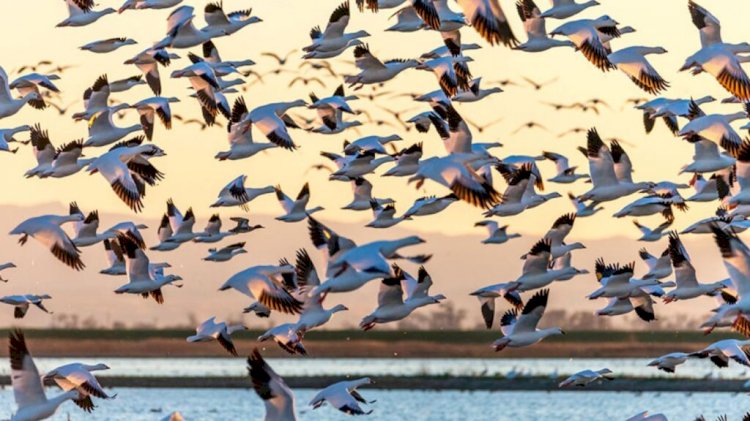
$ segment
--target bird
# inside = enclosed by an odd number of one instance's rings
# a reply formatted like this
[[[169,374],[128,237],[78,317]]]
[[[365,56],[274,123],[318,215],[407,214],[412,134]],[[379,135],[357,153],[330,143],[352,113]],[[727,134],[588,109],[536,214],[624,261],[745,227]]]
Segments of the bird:
[[[92,365],[79,363],[71,363],[53,369],[45,373],[42,378],[43,383],[52,382],[66,392],[73,390],[78,392],[79,396],[77,399],[72,399],[74,403],[86,412],[92,412],[95,408],[91,396],[103,399],[113,399],[116,395],[111,396],[106,393],[96,377],[91,372],[98,371],[109,370],[110,367],[102,363]]]
[[[133,38],[119,37],[117,38],[112,38],[91,42],[84,45],[79,48],[82,50],[89,51],[95,53],[109,53],[114,51],[124,46],[138,44]]]
[[[97,4],[92,0],[65,0],[68,10],[68,17],[56,25],[58,27],[79,27],[91,24],[97,21],[102,17],[117,12],[114,8],[109,7],[101,10],[92,10]]]
[[[47,398],[42,383],[41,377],[26,344],[24,333],[18,329],[9,331],[9,350],[11,370],[11,381],[17,410],[10,419],[21,421],[44,419],[52,416],[65,401],[80,399],[80,394],[74,388],[52,398]]]
[[[152,298],[159,304],[164,304],[164,299],[161,288],[168,285],[182,286],[173,283],[182,279],[180,276],[171,274],[165,276],[162,270],[151,264],[150,260],[143,249],[134,241],[132,233],[126,234],[118,233],[116,239],[122,252],[125,260],[126,272],[128,279],[128,283],[121,286],[115,290],[115,294],[133,294],[140,295],[145,299]]]
[[[368,44],[362,44],[356,46],[354,50],[355,63],[360,72],[356,75],[345,76],[345,82],[351,87],[358,87],[354,90],[368,84],[382,83],[392,79],[402,72],[410,68],[415,68],[419,65],[418,61],[411,59],[405,60],[395,59],[382,62],[371,53]]]
[[[382,324],[402,320],[418,308],[433,304],[438,304],[447,297],[440,294],[432,296],[428,294],[433,282],[431,276],[422,265],[416,278],[405,272],[398,265],[393,266],[394,276],[382,280],[378,296],[378,307],[371,313],[363,318],[359,325],[365,331],[372,329],[378,324]]]
[[[586,174],[576,174],[575,171],[578,167],[570,167],[569,164],[568,158],[563,155],[551,152],[546,152],[546,151],[541,154],[547,159],[553,161],[556,165],[557,174],[553,177],[547,180],[551,182],[567,184],[574,182],[579,179],[585,179],[589,178]]]
[[[646,59],[645,56],[651,54],[664,54],[668,51],[661,47],[631,46],[633,47],[624,48],[608,55],[607,60],[626,74],[639,87],[646,92],[655,95],[669,87],[669,83],[662,78],[659,74]]]
[[[559,47],[574,47],[574,42],[557,40],[549,38],[547,34],[545,18],[533,0],[521,0],[516,2],[516,6],[519,16],[523,22],[527,37],[527,41],[518,45],[513,48],[518,50],[533,53],[546,51],[552,48]],[[537,90],[542,89],[538,84],[539,88]]]
[[[231,335],[236,332],[248,329],[243,325],[231,325],[224,322],[217,322],[215,317],[211,317],[199,325],[196,329],[196,334],[190,336],[186,339],[188,343],[205,342],[209,342],[215,340],[229,353],[233,356],[238,356],[238,353],[232,340]]]
[[[615,379],[612,371],[606,368],[598,370],[583,370],[572,375],[561,382],[558,386],[560,388],[564,388],[572,386],[584,387],[591,383],[601,380],[606,380],[610,381]]]
[[[655,359],[648,363],[648,367],[657,367],[657,369],[664,371],[668,373],[674,373],[676,369],[676,366],[680,365],[686,362],[689,357],[688,353],[680,352],[674,352],[672,353],[666,354]]]
[[[505,313],[501,319],[501,329],[504,335],[501,339],[496,340],[492,345],[493,349],[497,352],[502,350],[507,347],[522,347],[532,345],[550,336],[555,335],[564,334],[563,330],[557,327],[542,329],[538,329],[537,325],[542,317],[546,308],[549,294],[549,290],[545,289],[536,293],[528,300],[520,314],[515,310],[510,310]]]
[[[54,257],[69,267],[77,271],[83,270],[85,266],[80,256],[80,252],[66,232],[61,227],[61,225],[72,222],[81,222],[83,218],[79,215],[58,216],[60,215],[41,215],[43,216],[32,217],[24,221],[13,229],[9,235],[20,235],[19,243],[23,245],[27,242],[29,237],[34,238],[50,250]]]
[[[248,209],[248,203],[261,196],[267,194],[276,192],[273,186],[268,186],[256,188],[249,187],[245,187],[247,175],[241,175],[236,178],[226,185],[219,193],[216,200],[210,207],[227,207],[238,206],[245,210]]]
[[[716,295],[719,291],[728,286],[728,282],[722,281],[706,284],[699,283],[696,276],[696,272],[683,244],[676,232],[671,232],[669,236],[669,253],[672,265],[674,267],[676,287],[667,293],[663,298],[665,303],[681,300],[693,299],[702,295]]]
[[[319,408],[327,403],[336,409],[348,415],[369,415],[373,410],[366,411],[362,409],[360,403],[369,404],[375,401],[367,401],[357,390],[357,388],[374,383],[369,377],[365,377],[358,379],[341,381],[330,385],[321,390],[313,397],[308,405],[315,409]]]
[[[4,69],[0,66],[0,119],[14,115],[19,112],[24,105],[43,100],[41,96],[36,90],[32,90],[19,99],[13,98],[10,89],[8,76]]]
[[[52,314],[45,307],[43,304],[43,300],[50,299],[52,297],[47,294],[35,295],[37,294],[26,294],[22,295],[12,295],[0,297],[0,302],[14,306],[14,319],[22,319],[26,314],[31,304],[34,305],[46,313]]]
[[[350,17],[350,5],[349,1],[345,1],[338,6],[332,13],[324,31],[321,31],[320,27],[314,27],[309,34],[313,43],[301,49],[306,52],[317,52],[336,51],[340,50],[348,45],[350,41],[370,36],[370,34],[362,30],[352,33],[345,33]]]
[[[578,3],[573,0],[556,0],[552,2],[552,7],[541,14],[542,18],[567,19],[589,8],[600,4],[597,0],[590,0]]]
[[[319,211],[323,211],[323,208],[319,206],[309,209],[306,208],[310,198],[310,192],[309,185],[307,182],[299,192],[295,200],[293,200],[285,194],[283,192],[279,186],[274,187],[276,197],[285,213],[285,214],[275,218],[278,220],[285,222],[298,222],[304,220],[307,216]]]
[[[488,237],[481,242],[484,244],[503,244],[512,239],[521,237],[521,235],[517,233],[507,233],[508,225],[501,226],[495,221],[486,220],[475,223],[475,226],[485,226],[488,232]]]
[[[246,243],[244,242],[240,242],[225,246],[220,249],[213,248],[208,250],[210,255],[202,259],[206,261],[219,262],[223,262],[228,261],[240,254],[248,253],[244,248]]]
[[[219,291],[225,291],[230,289],[234,289],[243,294],[257,301],[270,309],[289,314],[298,314],[302,309],[302,303],[291,295],[284,287],[281,279],[284,274],[294,274],[294,267],[289,266],[259,265],[250,267],[237,273],[228,279],[219,289]]]
[[[268,364],[263,358],[257,348],[254,348],[247,360],[247,365],[249,376],[252,380],[253,388],[258,396],[263,400],[266,412],[265,417],[265,421],[297,421],[296,403],[294,395],[292,391],[285,382]]]

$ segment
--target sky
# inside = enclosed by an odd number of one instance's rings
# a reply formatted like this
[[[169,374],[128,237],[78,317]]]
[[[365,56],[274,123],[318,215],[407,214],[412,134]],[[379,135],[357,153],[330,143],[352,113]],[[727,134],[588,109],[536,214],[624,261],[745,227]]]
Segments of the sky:
[[[520,271],[519,256],[528,244],[519,242],[488,249],[478,244],[484,231],[473,226],[481,217],[481,211],[460,202],[441,214],[406,222],[394,231],[361,230],[371,213],[339,210],[350,200],[350,184],[327,181],[327,173],[311,170],[310,166],[326,162],[319,151],[340,151],[343,142],[368,134],[400,134],[402,147],[424,141],[426,156],[445,153],[435,131],[423,135],[397,127],[366,125],[360,131],[327,136],[291,131],[299,151],[275,149],[247,160],[219,162],[212,157],[227,146],[225,129],[216,127],[203,131],[178,124],[169,132],[157,123],[154,139],[169,155],[153,161],[167,178],[148,192],[143,215],[132,215],[100,176],[77,175],[61,180],[24,179],[21,175],[35,163],[29,146],[14,154],[0,154],[0,172],[4,179],[1,205],[10,210],[0,226],[6,232],[25,218],[44,212],[64,213],[68,202],[77,201],[85,211],[98,209],[106,221],[128,219],[152,221],[151,239],[155,236],[156,221],[165,210],[165,201],[172,197],[181,208],[193,207],[198,217],[196,228],[202,228],[213,211],[208,208],[222,187],[236,176],[247,173],[249,186],[280,185],[291,197],[309,180],[312,194],[311,205],[325,207],[318,217],[359,233],[359,241],[396,237],[400,231],[439,238],[469,238],[463,261],[438,254],[427,268],[439,273],[459,265],[470,281],[456,292],[467,292],[495,280],[512,280]],[[621,72],[599,72],[578,53],[562,48],[535,55],[489,46],[471,30],[463,30],[463,42],[477,42],[485,48],[471,52],[473,75],[482,77],[484,83],[508,79],[518,83],[481,102],[457,106],[462,116],[481,124],[502,118],[501,122],[474,136],[475,141],[501,141],[505,146],[496,155],[537,154],[544,149],[566,155],[585,172],[586,161],[575,148],[585,144],[585,134],[557,138],[559,133],[575,127],[597,127],[602,137],[623,139],[639,180],[688,182],[689,175],[678,176],[679,168],[689,162],[693,147],[674,137],[659,123],[651,135],[644,135],[640,112],[624,105],[626,99],[646,96]],[[39,6],[31,16],[26,2],[0,2],[0,27],[13,42],[6,43],[1,64],[13,78],[18,67],[45,59],[73,67],[61,74],[62,106],[75,102],[70,110],[82,110],[81,93],[102,73],[114,80],[139,74],[136,68],[121,63],[165,35],[167,11],[132,11],[107,16],[84,28],[54,28],[68,13],[63,1],[35,0]],[[606,14],[637,31],[613,42],[614,49],[635,45],[664,46],[670,53],[650,57],[650,61],[671,84],[668,97],[728,96],[710,76],[676,72],[686,57],[699,48],[698,34],[691,21],[685,1],[603,0],[602,5],[585,11],[578,17],[593,18]],[[277,67],[273,60],[260,54],[268,50],[283,54],[306,45],[310,27],[324,25],[339,0],[297,0],[253,1],[226,0],[223,5],[227,11],[249,8],[265,21],[214,41],[224,60],[254,59],[256,72],[263,74]],[[209,279],[195,280],[217,287],[230,275],[252,264],[268,263],[304,245],[305,224],[285,225],[271,220],[282,211],[271,194],[252,202],[249,216],[268,221],[261,255],[251,253],[222,267],[221,272],[195,260],[200,253],[178,251],[165,258]],[[629,219],[615,220],[609,216],[636,197],[609,203],[600,215],[578,220],[570,240],[612,245],[603,250],[587,251],[574,259],[590,270],[595,257],[607,251],[612,259],[633,260],[640,245],[633,241],[639,234]],[[438,33],[384,33],[392,11],[359,13],[353,5],[349,31],[365,29],[373,36],[364,39],[379,59],[412,58],[441,45]],[[60,290],[54,298],[80,300],[69,292],[102,280],[93,270],[72,275],[36,243],[19,249],[4,239],[0,259],[21,258],[39,265],[30,281],[28,268],[19,268],[13,278]],[[321,77],[327,86],[287,86],[301,68],[298,50],[280,75],[269,75],[242,94],[250,107],[307,97],[311,89],[320,96],[330,94],[342,80],[306,69],[304,75]],[[404,118],[429,109],[398,94],[428,92],[438,88],[435,76],[428,72],[408,70],[380,90],[393,93],[372,101],[362,98],[352,105],[377,117],[394,121],[381,107],[403,112]],[[26,109],[0,122],[3,128],[38,122],[48,130],[55,146],[87,135],[86,124],[49,110]],[[517,217],[503,218],[530,243],[543,234],[555,218],[573,209],[563,197]],[[721,21],[725,41],[742,42],[749,3],[738,0],[703,2]],[[372,178],[375,196],[395,198],[399,212],[406,210],[413,200],[426,194],[446,194],[447,190],[428,181],[421,192],[405,184],[405,179]],[[168,79],[171,71],[187,66],[187,51],[201,52],[198,48],[175,51],[184,58],[161,70],[164,95],[182,98],[172,111],[186,117],[199,117],[199,104],[189,97],[188,81]],[[91,41],[120,36],[134,37],[139,43],[102,56],[76,48]],[[708,236],[697,246],[709,252],[692,254],[700,271],[723,278],[723,269]],[[570,103],[603,98],[612,108],[601,107],[601,114],[554,110],[544,102]],[[693,205],[687,214],[677,214],[676,229],[714,212],[715,204]],[[153,95],[145,84],[111,98],[131,103]],[[519,40],[526,39],[512,1],[500,0]],[[185,308],[194,308],[201,295],[185,288],[174,293],[194,297],[170,308],[176,319]],[[133,300],[117,296],[108,318],[123,318]],[[350,51],[331,62],[338,73],[353,74]],[[583,183],[561,186],[548,183],[548,191],[583,193],[589,186]],[[508,266],[479,265],[470,259],[499,254]],[[733,113],[740,107],[717,103],[703,107],[710,112]],[[553,82],[537,92],[524,83],[522,77]],[[97,247],[84,250],[85,262],[104,261]],[[547,127],[511,134],[526,121],[535,121]],[[202,1],[185,0],[197,10],[196,24],[203,27]],[[125,126],[138,123],[137,113],[131,112],[116,123]],[[553,162],[540,163],[546,178],[555,175]],[[424,251],[452,249],[449,244],[430,244]],[[11,282],[0,291],[29,292]],[[159,317],[153,306],[138,302],[153,317]],[[121,3],[104,0],[97,7],[118,7]],[[59,274],[68,279],[62,288],[52,279]],[[223,218],[243,213],[236,209],[220,212]],[[646,224],[657,226],[661,217],[643,218]],[[469,307],[468,297],[459,297],[457,303]],[[300,108],[299,114],[310,118],[314,113]],[[561,22],[547,21],[548,32]],[[216,306],[200,309],[206,317]],[[374,306],[374,291],[371,287],[369,305]],[[541,8],[549,6],[547,0],[537,0]],[[47,323],[40,316],[29,323]],[[78,306],[80,313],[98,314]],[[593,276],[585,280],[593,291]],[[86,150],[87,157],[100,151]],[[289,238],[276,232],[294,233]],[[710,299],[701,308],[710,308]]]

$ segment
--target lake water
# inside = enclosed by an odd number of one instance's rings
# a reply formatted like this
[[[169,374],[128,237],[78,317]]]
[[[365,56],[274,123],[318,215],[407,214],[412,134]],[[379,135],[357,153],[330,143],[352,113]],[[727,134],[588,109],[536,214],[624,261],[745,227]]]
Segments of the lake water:
[[[726,413],[731,421],[740,419],[750,406],[750,398],[744,394],[712,393],[697,393],[689,395],[682,393],[646,393],[642,394],[607,392],[484,392],[438,391],[391,391],[363,388],[361,392],[365,398],[378,400],[369,407],[375,411],[371,415],[356,419],[392,421],[453,420],[558,420],[573,421],[624,420],[640,411],[662,412],[672,420],[692,420],[702,413],[711,421]],[[262,420],[264,411],[262,402],[252,390],[232,389],[137,389],[119,388],[117,399],[96,402],[99,407],[89,416],[69,402],[63,405],[53,420],[126,420],[131,421],[160,420],[174,410],[180,410],[187,420]],[[328,406],[312,411],[306,404],[316,391],[310,390],[295,390],[301,420],[352,420]],[[7,388],[0,391],[0,420],[9,418],[13,402],[12,392]],[[50,389],[47,393],[58,393]]]
[[[630,377],[744,379],[750,377],[750,373],[747,368],[732,362],[729,368],[719,369],[708,360],[693,359],[678,367],[676,374],[668,374],[646,366],[650,359],[628,358],[588,359],[584,358],[572,359],[551,358],[543,359],[411,359],[396,358],[356,359],[339,358],[335,359],[298,357],[298,358],[269,359],[270,363],[280,375],[299,376],[328,375],[333,376],[385,376],[447,375],[456,376],[541,376],[556,377],[569,375],[584,369],[598,369],[606,367],[614,371],[616,375]],[[246,375],[245,362],[239,358],[103,358],[97,359],[77,358],[34,358],[40,370],[44,371],[74,361],[94,363],[101,362],[108,364],[112,370],[97,373],[102,376],[111,375],[115,376],[218,377]],[[0,374],[9,374],[9,367],[3,363],[0,367]]]

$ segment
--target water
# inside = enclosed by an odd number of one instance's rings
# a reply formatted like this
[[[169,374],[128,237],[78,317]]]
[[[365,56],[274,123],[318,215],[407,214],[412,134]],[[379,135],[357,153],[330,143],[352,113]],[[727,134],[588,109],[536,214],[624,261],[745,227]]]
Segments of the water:
[[[641,394],[609,392],[493,392],[433,391],[391,391],[363,388],[361,392],[365,398],[378,400],[369,407],[375,411],[364,420],[400,421],[445,420],[513,420],[517,421],[553,419],[571,421],[623,420],[644,410],[654,413],[662,412],[672,420],[691,420],[701,414],[712,420],[725,413],[729,415],[729,420],[739,420],[750,405],[750,398],[743,394],[715,393],[697,393],[690,395],[682,393],[645,393]],[[188,421],[207,420],[261,420],[265,411],[262,402],[251,390],[231,389],[158,389],[118,388],[118,398],[108,401],[97,401],[98,407],[93,414],[87,415],[69,402],[63,404],[54,420],[108,420],[123,420],[133,421],[158,420],[179,409]],[[312,411],[306,404],[316,391],[303,389],[295,391],[300,420],[352,420],[328,406]],[[13,406],[12,392],[7,388],[0,391],[0,418],[7,419]]]
[[[693,359],[678,367],[676,374],[668,374],[646,365],[651,359],[631,358],[611,358],[603,359],[581,358],[574,359],[554,358],[528,359],[445,359],[441,358],[419,359],[379,358],[366,359],[328,358],[285,358],[268,360],[274,369],[283,376],[313,376],[318,375],[341,376],[416,376],[420,375],[479,376],[534,376],[557,377],[566,376],[584,369],[598,369],[606,367],[614,371],[617,376],[632,377],[714,379],[747,379],[750,375],[746,367],[731,362],[729,368],[719,369],[708,360]],[[74,361],[94,363],[103,362],[109,365],[111,369],[97,374],[101,376],[109,376],[220,377],[246,375],[245,363],[242,359],[222,358],[104,358],[98,359],[76,358],[34,358],[41,372]],[[3,364],[0,368],[0,374],[9,375],[9,367]]]

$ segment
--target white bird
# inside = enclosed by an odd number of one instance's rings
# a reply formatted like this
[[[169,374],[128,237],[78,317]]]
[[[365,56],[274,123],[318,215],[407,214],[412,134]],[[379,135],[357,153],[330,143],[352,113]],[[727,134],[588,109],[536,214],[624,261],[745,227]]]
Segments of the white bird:
[[[116,276],[126,275],[126,269],[124,257],[117,241],[108,239],[104,239],[103,242],[104,247],[109,265],[110,266],[100,271],[101,274]]]
[[[323,208],[319,206],[309,209],[306,208],[310,198],[309,184],[307,182],[299,192],[296,199],[293,200],[283,192],[279,186],[274,187],[277,199],[285,213],[285,214],[275,218],[278,220],[286,222],[298,222],[306,218],[307,216],[319,211],[323,210]]]
[[[661,47],[632,46],[617,51],[608,55],[607,60],[623,72],[639,87],[646,92],[655,95],[669,87],[669,83],[661,77],[654,67],[649,63],[645,56],[651,54],[664,54],[668,51]]]
[[[303,307],[302,311],[295,325],[297,330],[303,333],[326,324],[336,312],[349,310],[346,306],[339,304],[327,309],[322,306],[325,296],[307,296],[307,292],[320,285],[320,279],[316,269],[309,255],[305,249],[297,250],[295,266],[296,275],[297,295],[302,295]]]
[[[576,215],[572,213],[565,214],[557,218],[543,238],[549,240],[550,246],[551,259],[556,259],[572,251],[586,248],[581,242],[565,243],[565,239],[570,233],[574,225]]]
[[[249,375],[252,380],[253,386],[256,393],[264,402],[266,412],[264,421],[297,421],[296,408],[294,394],[284,381],[265,361],[256,347],[247,360]]]
[[[10,262],[6,263],[0,264],[0,272],[1,272],[8,269],[15,268],[16,268],[16,265],[14,263]],[[0,275],[0,282],[3,282],[7,283],[8,281],[9,280],[5,279]]]
[[[132,235],[118,234],[117,240],[125,258],[126,272],[128,279],[128,283],[119,287],[115,291],[116,295],[125,293],[141,295],[145,300],[150,296],[159,304],[163,304],[164,300],[163,294],[161,288],[167,285],[172,285],[173,283],[182,279],[180,276],[170,274],[165,276],[162,271],[151,264],[149,259],[142,248],[133,240]],[[180,288],[181,285],[174,285]]]
[[[236,357],[238,354],[231,337],[232,334],[238,331],[248,330],[244,325],[230,325],[224,322],[216,322],[216,317],[214,316],[200,324],[196,329],[196,334],[190,336],[186,339],[188,343],[203,342],[208,342],[216,340],[227,352]]]
[[[383,205],[373,199],[370,203],[373,214],[373,220],[367,223],[366,226],[372,228],[389,228],[396,225],[405,220],[411,219],[410,217],[403,215],[399,217],[396,216],[396,210],[394,202]]]
[[[229,13],[225,13],[222,7],[222,2],[215,2],[206,4],[204,11],[204,17],[208,27],[202,29],[210,33],[215,33],[219,36],[230,35],[251,24],[262,22],[260,18],[252,15],[252,9],[248,9],[235,11]]]
[[[500,44],[501,43],[507,47],[517,46],[518,42],[509,24],[509,22],[498,0],[457,0],[458,5],[460,6],[464,13],[466,21],[472,26],[483,39],[492,45]]]
[[[244,248],[246,242],[241,242],[226,246],[220,249],[213,248],[208,250],[210,255],[202,259],[206,261],[221,262],[228,261],[239,254],[248,253]]]
[[[420,161],[417,172],[409,179],[409,183],[417,181],[417,188],[421,187],[425,179],[429,179],[450,189],[460,199],[480,208],[489,208],[500,200],[500,194],[468,165],[476,157],[464,157],[456,155],[451,155],[443,157],[433,157]]]
[[[576,196],[569,192],[568,197],[571,202],[576,210],[576,217],[585,217],[593,215],[599,211],[603,209],[597,202],[591,201],[587,204],[576,197]]]
[[[143,80],[143,74],[137,75],[117,80],[110,82],[109,88],[111,93],[118,92],[124,92],[129,90],[135,87],[140,85],[147,84],[147,82]]]
[[[547,180],[547,181],[552,182],[566,184],[572,183],[579,179],[589,179],[588,175],[575,173],[577,167],[570,167],[569,164],[568,158],[563,155],[551,152],[545,152],[541,153],[545,158],[554,162],[556,166],[557,173],[554,177]]]
[[[410,176],[418,172],[419,162],[422,156],[422,152],[423,144],[420,142],[403,149],[392,155],[396,164],[395,166],[389,169],[381,175],[386,176],[395,176],[397,177]]]
[[[93,396],[102,399],[112,399],[117,395],[111,396],[106,393],[96,377],[91,373],[95,371],[109,370],[111,367],[101,363],[93,365],[78,363],[70,363],[51,370],[44,374],[42,378],[42,382],[52,382],[66,392],[73,390],[78,392],[79,398],[73,400],[74,403],[86,412],[92,412],[95,407],[91,398]]]
[[[583,370],[572,375],[561,382],[557,387],[562,388],[573,386],[584,387],[591,383],[601,380],[605,380],[610,381],[615,379],[612,371],[606,368],[598,370]]]
[[[268,308],[274,310],[289,314],[298,314],[302,309],[302,303],[291,295],[285,288],[283,281],[284,274],[293,274],[295,270],[291,265],[287,266],[262,265],[250,267],[230,277],[218,290],[225,291],[229,289],[234,289],[243,294],[256,300]]]
[[[29,131],[33,128],[28,125],[24,125],[13,128],[0,129],[0,151],[4,151],[14,153],[18,152],[18,148],[14,149],[10,149],[10,143],[23,143],[25,144],[31,141],[20,141],[15,139],[15,135],[24,132]]]
[[[643,296],[628,298],[621,298],[617,297],[609,298],[608,304],[604,308],[597,310],[595,314],[601,316],[615,316],[627,314],[634,311],[641,320],[648,322],[655,320],[654,301],[650,296],[645,295]]]
[[[116,145],[108,152],[100,156],[90,163],[88,168],[89,174],[101,173],[114,192],[129,208],[135,212],[142,210],[143,204],[142,200],[145,195],[147,185],[154,186],[164,175],[150,163],[149,159],[153,157],[160,157],[166,155],[162,149],[152,144],[142,144],[143,136]]]
[[[361,211],[371,209],[371,201],[381,206],[391,204],[395,201],[389,198],[374,198],[372,195],[372,190],[373,186],[369,181],[362,177],[358,177],[351,180],[352,189],[354,194],[353,201],[341,208],[350,210]]]
[[[427,24],[422,20],[413,6],[407,5],[392,14],[389,18],[396,18],[397,22],[384,30],[386,31],[403,32],[405,33],[418,31],[427,27]]]
[[[410,68],[415,68],[419,65],[418,61],[412,59],[404,60],[395,59],[382,62],[372,55],[367,44],[356,46],[354,50],[355,64],[360,71],[359,75],[345,76],[345,82],[351,86],[356,86],[359,88],[366,84],[373,84],[386,82],[394,78],[402,72]]]
[[[507,233],[508,225],[500,226],[496,221],[486,220],[475,223],[475,226],[485,226],[488,232],[488,237],[481,242],[484,244],[503,244],[512,239],[521,237],[521,235],[517,233]]]
[[[394,276],[384,279],[381,283],[378,295],[378,307],[370,314],[364,317],[358,326],[367,331],[379,324],[389,323],[404,319],[418,308],[433,304],[438,304],[447,297],[441,294],[430,296],[429,290],[433,283],[431,276],[422,265],[416,279],[394,264]]]
[[[19,242],[23,246],[30,236],[48,248],[55,257],[66,265],[78,271],[83,270],[85,266],[80,257],[80,252],[66,232],[60,226],[70,222],[82,221],[82,217],[79,215],[60,216],[56,215],[44,215],[27,219],[11,231],[9,235],[21,235]]]
[[[674,220],[668,220],[653,229],[647,227],[643,225],[636,220],[634,220],[633,223],[640,231],[642,235],[637,241],[641,241],[652,242],[657,241],[667,234],[667,230],[672,224]]]
[[[283,323],[285,324],[278,325],[268,330],[258,337],[258,342],[263,342],[271,340],[278,344],[280,348],[292,355],[307,355],[307,351],[302,343],[303,333],[295,323]]]
[[[89,122],[88,137],[82,146],[87,147],[94,146],[99,147],[108,145],[118,141],[129,134],[143,130],[142,124],[135,124],[130,126],[124,127],[115,126],[111,116],[122,109],[130,108],[129,104],[118,104],[117,106],[101,111],[92,116]]]
[[[714,296],[727,286],[727,282],[723,281],[706,284],[702,284],[698,282],[695,269],[692,264],[684,246],[677,233],[672,231],[669,236],[669,252],[671,263],[674,268],[675,276],[676,288],[670,291],[663,297],[665,304],[677,300],[685,300],[694,298],[704,295]]]
[[[134,10],[157,9],[161,9],[170,8],[179,4],[184,0],[126,0],[124,4],[117,10],[120,14],[127,10],[133,9]]]
[[[599,202],[615,200],[642,190],[652,187],[654,183],[644,182],[633,183],[631,176],[632,166],[629,159],[618,143],[613,141],[611,149],[604,144],[595,128],[591,128],[587,134],[587,156],[589,160],[589,172],[594,187],[578,198],[582,200],[592,200]]]
[[[195,27],[193,23],[194,16],[194,10],[192,6],[180,6],[172,11],[167,18],[167,33],[164,39],[155,44],[152,48],[162,48],[166,47],[179,48],[188,48],[199,45],[217,36],[227,35],[226,29],[216,28],[209,26],[200,30]]]
[[[320,27],[314,27],[310,33],[312,44],[303,48],[303,51],[308,52],[318,51],[322,52],[331,51],[338,51],[348,45],[350,41],[369,36],[369,33],[361,30],[353,33],[345,33],[350,17],[350,9],[349,2],[347,1],[337,7],[331,15],[324,31],[321,31]]]
[[[223,151],[216,154],[215,158],[221,161],[226,160],[237,160],[251,157],[258,153],[268,149],[275,148],[280,146],[272,142],[258,143],[253,141],[252,131],[247,123],[243,123],[248,116],[249,112],[244,101],[241,98],[235,101],[232,110],[227,137],[230,147],[229,151]]]
[[[728,367],[730,359],[745,366],[750,366],[750,340],[725,339],[713,343],[701,350],[689,354],[690,357],[705,358],[709,358],[717,367],[722,368]]]
[[[51,164],[37,175],[41,178],[45,178],[49,177],[56,178],[61,178],[70,176],[79,172],[93,162],[93,158],[82,158],[83,147],[83,139],[72,141],[59,147],[56,152],[53,160]]]
[[[247,209],[247,204],[262,195],[276,192],[273,186],[260,187],[260,188],[245,187],[247,176],[242,174],[226,185],[219,193],[216,201],[210,207],[226,207],[239,206],[244,209]]]
[[[114,8],[109,7],[101,10],[92,10],[97,4],[92,0],[65,0],[68,10],[68,17],[56,25],[58,27],[76,27],[85,26],[95,22],[102,17],[117,12]]]
[[[657,367],[657,369],[664,371],[668,373],[674,373],[677,366],[682,364],[686,362],[689,356],[687,353],[679,352],[674,352],[659,357],[655,359],[648,363],[648,367]]]
[[[694,74],[698,73],[705,72],[713,76],[722,87],[735,97],[743,101],[750,101],[750,79],[742,67],[741,62],[736,54],[750,52],[750,44],[744,42],[739,44],[733,45],[721,43],[712,44],[704,47],[694,54],[687,58],[680,71],[692,69]]]
[[[615,67],[607,57],[610,53],[599,34],[612,34],[612,36],[618,37],[620,33],[617,27],[617,22],[608,16],[604,15],[596,19],[584,19],[567,22],[557,28],[550,33],[551,36],[562,35],[567,36],[574,44],[577,50],[581,52],[587,60],[599,69],[605,72]]]
[[[158,66],[168,66],[174,58],[180,57],[168,52],[164,49],[148,48],[132,58],[125,61],[124,64],[133,64],[142,72],[145,77],[147,83],[155,95],[161,95],[161,82]]]
[[[661,413],[657,414],[649,415],[648,410],[638,414],[632,417],[627,419],[626,421],[668,421],[667,417]]]
[[[404,214],[404,218],[409,218],[412,216],[424,216],[433,215],[441,212],[460,199],[454,194],[452,193],[442,197],[432,196],[428,196],[417,199],[414,203]]]
[[[155,120],[155,116],[159,118],[166,129],[168,130],[172,128],[172,115],[170,103],[180,102],[179,98],[171,97],[167,98],[158,96],[145,99],[130,106],[137,110],[140,116],[140,120],[142,128],[148,140],[152,140]]]
[[[39,372],[27,347],[24,335],[21,331],[16,329],[9,333],[10,344],[9,349],[11,372],[11,381],[17,410],[11,417],[11,421],[31,421],[45,419],[52,416],[65,401],[79,399],[81,394],[76,390],[69,390],[50,399],[46,397]]]
[[[369,377],[359,379],[342,381],[328,386],[316,394],[311,400],[309,404],[313,409],[317,409],[327,403],[342,412],[348,415],[369,415],[373,410],[367,411],[363,410],[359,403],[369,404],[375,401],[368,402],[357,390],[358,387],[374,383]]]
[[[137,44],[137,42],[131,38],[121,37],[116,38],[112,38],[91,42],[84,45],[79,48],[82,50],[88,51],[96,53],[108,53],[116,50],[124,46]]]
[[[548,300],[549,290],[545,289],[540,291],[533,295],[525,305],[519,317],[517,310],[510,310],[505,313],[501,319],[501,329],[504,336],[492,343],[493,349],[497,352],[502,350],[507,347],[523,347],[535,344],[550,336],[555,335],[564,334],[563,330],[557,327],[542,329],[538,329],[537,326],[545,311]]]
[[[575,15],[591,7],[601,4],[594,0],[590,0],[580,3],[576,3],[575,0],[552,0],[552,7],[541,14],[542,18],[566,19]]]
[[[520,0],[516,2],[516,6],[519,16],[523,22],[527,37],[527,41],[513,48],[523,51],[530,52],[542,52],[557,47],[575,47],[574,42],[566,40],[564,41],[553,39],[548,37],[546,27],[545,18],[550,15],[544,16],[533,0]]]
[[[0,66],[0,118],[8,117],[17,113],[24,105],[33,101],[39,101],[43,99],[37,91],[31,91],[19,99],[13,98],[10,90],[8,77],[4,69]]]
[[[32,304],[34,305],[46,313],[53,314],[47,310],[43,304],[43,300],[47,299],[51,299],[51,296],[44,294],[40,295],[32,294],[25,294],[23,295],[12,295],[0,297],[0,302],[14,306],[14,318],[19,319],[23,318]]]

